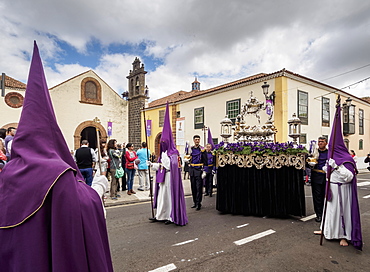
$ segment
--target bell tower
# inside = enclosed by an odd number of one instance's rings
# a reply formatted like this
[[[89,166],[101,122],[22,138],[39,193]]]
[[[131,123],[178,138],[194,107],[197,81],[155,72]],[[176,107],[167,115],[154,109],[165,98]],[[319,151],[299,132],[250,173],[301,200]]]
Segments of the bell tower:
[[[144,69],[144,64],[141,64],[141,61],[136,57],[133,63],[132,62],[133,68],[129,73],[127,77],[128,81],[128,100],[129,134],[129,142],[134,144],[135,149],[141,147],[141,127],[142,129],[141,111],[143,108],[148,95],[147,91],[147,87],[145,84],[145,74],[147,73]]]

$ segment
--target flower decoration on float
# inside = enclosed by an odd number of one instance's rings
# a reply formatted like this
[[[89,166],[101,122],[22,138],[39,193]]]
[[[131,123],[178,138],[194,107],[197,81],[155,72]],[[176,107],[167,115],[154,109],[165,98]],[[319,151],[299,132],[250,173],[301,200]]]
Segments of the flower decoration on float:
[[[261,141],[259,142],[243,142],[229,143],[221,142],[215,146],[214,153],[215,155],[219,154],[220,155],[230,153],[242,155],[250,155],[250,154],[271,156],[278,155],[295,155],[304,153],[308,153],[307,149],[302,145],[297,145],[292,142],[281,143],[277,142],[276,143],[270,142],[265,142]]]

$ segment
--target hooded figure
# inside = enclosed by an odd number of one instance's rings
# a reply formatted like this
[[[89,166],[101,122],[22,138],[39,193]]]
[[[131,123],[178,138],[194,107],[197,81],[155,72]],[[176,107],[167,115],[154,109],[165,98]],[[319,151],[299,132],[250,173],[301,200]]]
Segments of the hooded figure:
[[[80,181],[83,180],[71,155],[56,121],[38,49],[35,41],[23,109],[12,148],[12,159],[4,168],[0,175],[0,242],[1,271],[35,271],[39,272],[48,271],[113,271],[103,210],[100,197],[94,189]]]
[[[212,197],[213,193],[213,180],[216,173],[215,154],[214,156],[212,151],[214,148],[213,140],[210,128],[208,128],[208,134],[207,143],[205,149],[202,153],[203,171],[202,177],[204,181],[205,187],[205,196],[209,196]]]
[[[165,221],[167,224],[172,222],[182,226],[188,223],[181,173],[181,165],[179,159],[179,153],[174,143],[169,115],[169,107],[167,102],[165,115],[164,124],[160,141],[160,155],[158,163],[151,164],[153,169],[157,171],[156,178],[156,182],[154,200],[154,208],[156,208],[156,216],[152,219],[159,221]]]
[[[348,246],[347,240],[351,242],[355,248],[362,250],[362,238],[360,218],[357,190],[357,181],[356,177],[357,171],[355,163],[344,143],[341,124],[341,116],[340,99],[338,99],[337,107],[328,148],[329,159],[328,166],[323,169],[327,172],[329,184],[327,184],[327,197],[324,217],[321,226],[325,239],[340,239],[340,246]]]

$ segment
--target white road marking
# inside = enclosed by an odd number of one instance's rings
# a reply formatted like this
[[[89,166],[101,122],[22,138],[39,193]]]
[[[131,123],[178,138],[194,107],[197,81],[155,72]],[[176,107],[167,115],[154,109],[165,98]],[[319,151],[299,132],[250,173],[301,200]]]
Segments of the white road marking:
[[[234,241],[234,244],[238,245],[242,245],[244,244],[252,241],[263,237],[274,233],[277,232],[271,229],[266,231],[265,231],[243,239],[236,241]]]
[[[367,186],[370,185],[370,182],[368,181],[366,182],[358,182],[357,185],[359,187],[363,186]]]
[[[177,246],[182,245],[193,242],[199,239],[197,238],[196,238],[192,240],[189,240],[182,242],[172,245],[173,246]]]
[[[171,271],[177,268],[172,262],[171,264],[169,264],[165,266],[160,267],[156,269],[148,271],[149,272],[164,272]]]
[[[314,214],[309,216],[308,216],[300,219],[300,220],[305,222],[306,221],[310,220],[316,217],[316,214]]]
[[[235,228],[241,228],[249,225],[249,223],[241,225],[240,225]]]
[[[364,179],[366,178],[357,178],[357,180],[359,180],[368,181],[369,179],[368,178]]]
[[[362,198],[366,198],[364,199],[369,198],[370,198],[370,195],[367,195]]]

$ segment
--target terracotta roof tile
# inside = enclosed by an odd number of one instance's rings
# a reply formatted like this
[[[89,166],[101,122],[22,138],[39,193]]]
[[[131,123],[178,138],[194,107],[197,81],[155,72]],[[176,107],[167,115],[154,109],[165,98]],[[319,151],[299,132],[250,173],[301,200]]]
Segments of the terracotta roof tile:
[[[363,97],[360,99],[367,101],[369,104],[370,102],[370,97]]]
[[[5,86],[6,88],[15,89],[20,89],[25,90],[27,85],[26,84],[14,79],[15,78],[10,77],[6,75],[5,76]]]
[[[195,90],[187,92],[185,91],[180,91],[159,99],[153,101],[149,103],[148,108],[150,108],[160,106],[166,104],[166,102],[172,103],[184,100],[193,97],[199,96],[204,94],[213,92],[227,88],[233,86],[247,82],[264,76],[267,74],[263,73],[260,73],[255,75],[234,81],[225,84],[212,88],[205,90]]]

